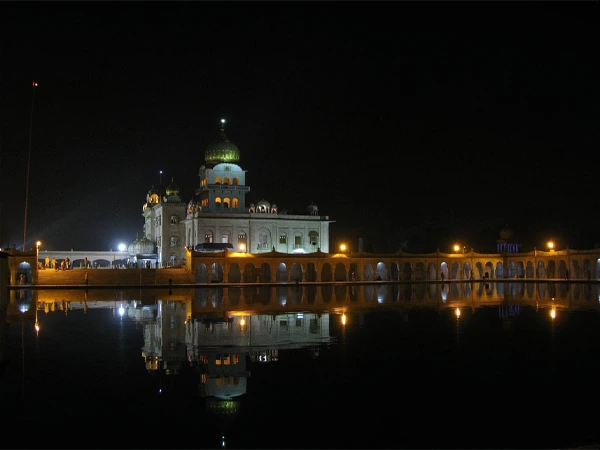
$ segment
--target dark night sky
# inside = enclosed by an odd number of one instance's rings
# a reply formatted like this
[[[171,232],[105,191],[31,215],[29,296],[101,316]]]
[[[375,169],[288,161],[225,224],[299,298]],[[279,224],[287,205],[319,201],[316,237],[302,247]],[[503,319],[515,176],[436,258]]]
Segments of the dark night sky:
[[[199,183],[197,175],[207,145],[218,136],[220,118],[227,118],[226,134],[239,147],[250,190],[246,203],[265,199],[291,212],[304,213],[311,200],[331,219],[331,247],[346,239],[355,247],[360,236],[367,251],[448,252],[450,243],[457,239],[478,251],[494,251],[500,228],[509,225],[524,249],[542,248],[548,237],[576,249],[591,249],[600,241],[598,180],[599,81],[597,47],[598,2],[214,2],[40,2],[1,3],[0,8],[1,178],[0,247],[23,245],[23,234],[32,80],[39,81],[34,100],[27,233],[28,248],[39,238],[47,249],[107,250],[142,234],[141,209],[151,185],[158,185],[160,169],[166,185],[174,178],[186,203]]]

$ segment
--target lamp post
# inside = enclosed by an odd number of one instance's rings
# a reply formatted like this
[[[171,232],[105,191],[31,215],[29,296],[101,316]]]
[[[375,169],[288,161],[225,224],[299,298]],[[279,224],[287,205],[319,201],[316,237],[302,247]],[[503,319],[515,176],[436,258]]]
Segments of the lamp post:
[[[23,251],[27,250],[26,249],[26,235],[27,223],[28,201],[29,182],[30,172],[31,149],[32,137],[33,114],[34,104],[34,98],[35,88],[39,84],[33,80],[32,85],[32,97],[30,115],[29,141],[28,154],[27,167],[26,184],[25,207],[24,219],[23,242]]]
[[[39,249],[41,245],[41,241],[37,240],[35,246],[36,244],[36,262],[38,269],[39,267]]]
[[[342,243],[339,248],[341,253],[346,253],[347,247],[348,246],[344,243]]]

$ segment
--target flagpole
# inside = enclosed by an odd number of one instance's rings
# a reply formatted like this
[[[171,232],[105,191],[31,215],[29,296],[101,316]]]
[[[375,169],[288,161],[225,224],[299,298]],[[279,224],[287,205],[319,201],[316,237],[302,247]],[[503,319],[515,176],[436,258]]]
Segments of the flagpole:
[[[25,206],[24,221],[23,244],[23,251],[27,250],[26,249],[26,234],[27,224],[28,202],[29,179],[30,173],[31,147],[32,141],[33,110],[34,108],[34,98],[35,88],[37,84],[34,79],[32,82],[32,95],[30,115],[29,143],[28,154],[27,168],[26,185]]]

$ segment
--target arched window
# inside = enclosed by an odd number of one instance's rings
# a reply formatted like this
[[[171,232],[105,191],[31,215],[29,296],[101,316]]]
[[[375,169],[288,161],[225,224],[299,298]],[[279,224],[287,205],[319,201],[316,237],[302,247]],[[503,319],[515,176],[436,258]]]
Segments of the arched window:
[[[216,177],[215,182],[215,184],[222,184],[221,179],[221,177]]]
[[[224,180],[224,184],[226,185],[230,185],[230,179],[229,177],[225,177]]]
[[[239,200],[237,198],[233,198],[232,201],[232,208],[238,208],[239,206]]]
[[[213,241],[213,235],[212,231],[210,231],[205,234],[205,242],[208,243],[212,243]]]
[[[215,198],[215,205],[216,207],[220,207],[222,202],[220,197],[216,197],[218,198]]]
[[[223,207],[225,208],[229,208],[230,206],[230,200],[229,198],[225,198],[223,201]]]
[[[238,178],[234,177],[233,180],[233,185],[236,186],[237,186],[239,182]]]

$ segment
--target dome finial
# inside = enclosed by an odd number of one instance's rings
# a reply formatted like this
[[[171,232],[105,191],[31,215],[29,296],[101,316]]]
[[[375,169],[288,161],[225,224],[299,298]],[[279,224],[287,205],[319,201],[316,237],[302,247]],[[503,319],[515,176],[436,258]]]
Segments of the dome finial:
[[[225,123],[226,121],[223,117],[221,120],[221,132],[224,137],[224,133]]]

